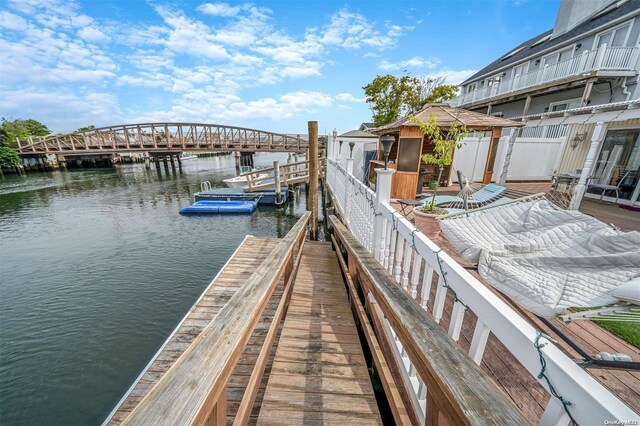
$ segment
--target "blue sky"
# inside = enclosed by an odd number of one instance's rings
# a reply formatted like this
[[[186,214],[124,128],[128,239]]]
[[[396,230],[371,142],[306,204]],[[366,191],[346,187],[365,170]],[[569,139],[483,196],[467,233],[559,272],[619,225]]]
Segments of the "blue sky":
[[[6,0],[0,2],[0,49],[4,57],[0,64],[0,114],[7,119],[34,118],[48,125],[52,131],[70,131],[89,124],[100,126],[141,122],[170,121],[228,124],[281,132],[305,133],[307,120],[318,120],[321,133],[335,128],[342,132],[355,128],[372,117],[361,87],[380,74],[444,75],[450,83],[458,83],[521,42],[552,27],[560,0],[414,1],[308,1],[218,2],[175,0],[136,1]]]

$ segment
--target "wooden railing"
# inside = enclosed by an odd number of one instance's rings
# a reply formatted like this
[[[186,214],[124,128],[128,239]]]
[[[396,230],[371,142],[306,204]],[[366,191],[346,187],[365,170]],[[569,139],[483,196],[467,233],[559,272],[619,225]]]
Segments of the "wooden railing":
[[[79,154],[88,153],[176,151],[186,150],[191,152],[204,151],[243,151],[304,152],[309,146],[308,141],[300,135],[281,134],[246,128],[212,124],[188,123],[147,123],[110,126],[64,134],[54,134],[42,137],[30,137],[26,140],[17,140],[20,155],[46,154]]]
[[[226,425],[227,383],[234,368],[280,279],[284,277],[285,286],[283,294],[239,407],[234,424],[246,424],[254,404],[255,399],[280,321],[283,317],[301,256],[310,214],[306,212],[296,224],[274,249],[270,255],[247,280],[212,321],[124,421],[128,425]]]
[[[545,374],[557,393],[572,404],[567,408],[579,424],[603,424],[606,420],[637,418],[632,410],[586,372],[552,343],[545,340],[545,346],[538,351],[535,346],[538,331],[508,304],[472,275],[406,219],[389,204],[391,181],[390,171],[378,171],[376,194],[334,161],[329,160],[327,166],[327,184],[335,204],[337,212],[356,239],[396,281],[398,287],[414,300],[438,324],[443,317],[447,293],[453,293],[456,298],[450,313],[448,336],[454,343],[459,340],[465,315],[470,311],[477,316],[468,354],[478,365],[482,362],[489,337],[492,333],[550,396],[545,410],[538,423],[560,425],[569,423],[569,417],[559,399],[551,395],[548,383],[541,376],[541,355],[545,362]],[[394,340],[397,359],[417,416],[424,421],[426,417],[426,378],[416,375],[417,367],[408,356],[401,330],[397,329],[399,323],[387,319],[386,324]],[[437,280],[434,302],[429,303],[434,276]]]
[[[286,163],[279,165],[277,174],[274,167],[270,167],[251,171],[239,175],[247,178],[247,184],[246,191],[250,192],[259,191],[275,187],[275,180],[277,175],[282,185],[292,185],[308,181],[309,177],[309,161],[301,161],[292,163]],[[320,165],[318,175],[323,177],[326,162],[326,158],[319,158]]]
[[[373,295],[373,302],[379,306],[383,315],[397,333],[398,338],[415,368],[415,374],[424,380],[427,404],[425,419],[426,425],[447,424],[463,425],[468,424],[524,425],[528,423],[519,410],[495,385],[470,357],[460,350],[435,321],[427,315],[420,305],[396,283],[389,273],[357,240],[334,215],[330,219],[337,243],[347,252],[348,270],[344,272],[357,279],[365,296]],[[378,330],[381,335],[385,330]]]

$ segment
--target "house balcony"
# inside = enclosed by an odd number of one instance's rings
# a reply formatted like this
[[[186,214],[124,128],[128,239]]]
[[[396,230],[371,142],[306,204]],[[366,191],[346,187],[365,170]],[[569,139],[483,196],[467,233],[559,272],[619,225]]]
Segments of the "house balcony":
[[[598,49],[586,51],[572,58],[536,69],[527,73],[500,80],[470,92],[462,94],[449,102],[454,106],[461,107],[478,106],[501,99],[507,99],[511,97],[537,90],[550,88],[559,84],[565,84],[591,77],[630,77],[638,74],[638,60],[640,53],[640,47],[608,47],[604,45]]]

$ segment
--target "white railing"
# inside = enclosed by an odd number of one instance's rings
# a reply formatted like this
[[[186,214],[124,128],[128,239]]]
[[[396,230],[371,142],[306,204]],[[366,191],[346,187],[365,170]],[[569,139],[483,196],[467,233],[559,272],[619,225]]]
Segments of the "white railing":
[[[448,333],[454,341],[458,342],[467,308],[478,317],[470,346],[469,355],[478,365],[482,361],[489,336],[491,332],[548,393],[549,388],[546,382],[538,377],[541,371],[540,357],[534,343],[538,334],[536,329],[487,287],[473,276],[395,210],[389,203],[392,171],[378,171],[376,194],[334,161],[327,160],[327,182],[336,203],[336,207],[346,225],[358,240],[396,280],[427,312],[433,278],[437,278],[435,296],[430,313],[436,322],[440,322],[444,313],[447,292],[452,291],[455,296]],[[579,424],[599,424],[616,419],[634,419],[638,416],[554,345],[547,341],[541,351],[546,362],[546,375],[559,395],[570,401],[569,412]],[[413,408],[423,425],[426,414],[426,388],[399,342],[396,338],[395,349],[405,382],[413,400]],[[569,423],[569,418],[558,399],[550,395],[546,409],[538,423],[542,425],[560,425]],[[391,335],[395,335],[390,323],[386,323]]]
[[[568,127],[568,125],[562,124],[555,125],[549,125],[539,126],[523,127],[521,137],[528,138],[560,138],[566,136]]]
[[[596,71],[632,71],[636,70],[640,48],[636,47],[608,47],[606,44],[597,49],[589,51],[585,51],[581,54],[574,57],[551,65],[547,65],[527,73],[506,78],[499,81],[494,81],[492,85],[488,85],[470,92],[462,94],[450,102],[454,105],[459,106],[495,97],[507,93],[545,84],[549,82]]]

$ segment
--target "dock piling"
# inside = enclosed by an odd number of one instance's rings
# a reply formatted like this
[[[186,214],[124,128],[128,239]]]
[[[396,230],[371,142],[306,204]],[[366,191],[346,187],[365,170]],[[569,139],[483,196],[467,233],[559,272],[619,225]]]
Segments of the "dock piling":
[[[275,203],[277,206],[282,204],[281,188],[280,175],[279,165],[279,161],[274,161],[273,164],[274,171],[275,193]]]
[[[309,190],[308,201],[311,214],[310,221],[310,236],[311,240],[317,240],[318,218],[318,121],[308,121],[308,127],[309,147],[307,155],[309,175]]]

